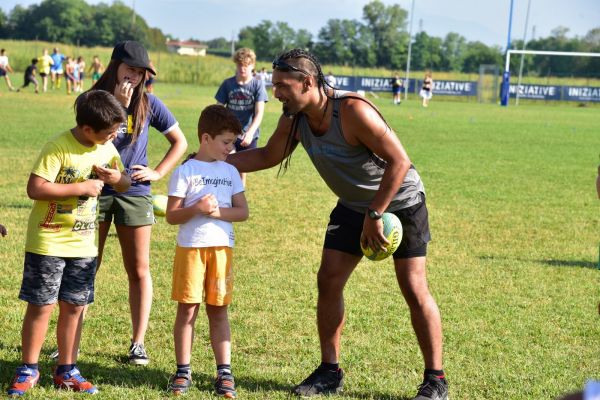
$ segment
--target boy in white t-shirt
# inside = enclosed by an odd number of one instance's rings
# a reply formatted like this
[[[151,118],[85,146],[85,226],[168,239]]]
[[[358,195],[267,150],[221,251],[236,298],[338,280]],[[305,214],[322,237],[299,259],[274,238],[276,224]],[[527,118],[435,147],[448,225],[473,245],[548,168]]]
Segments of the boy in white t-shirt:
[[[231,335],[227,312],[228,306],[231,302],[233,289],[232,250],[234,243],[233,222],[243,221],[248,218],[249,213],[242,182],[237,169],[224,161],[233,148],[236,140],[242,131],[241,123],[230,110],[220,105],[210,105],[202,111],[198,123],[199,151],[175,170],[169,182],[166,217],[167,223],[180,225],[177,242],[173,273],[172,299],[179,302],[174,329],[177,370],[170,380],[168,390],[176,395],[188,392],[192,382],[190,364],[195,322],[201,302],[205,302],[210,331],[210,338],[217,367],[215,389],[218,394],[227,398],[236,398],[234,379],[231,370]]]

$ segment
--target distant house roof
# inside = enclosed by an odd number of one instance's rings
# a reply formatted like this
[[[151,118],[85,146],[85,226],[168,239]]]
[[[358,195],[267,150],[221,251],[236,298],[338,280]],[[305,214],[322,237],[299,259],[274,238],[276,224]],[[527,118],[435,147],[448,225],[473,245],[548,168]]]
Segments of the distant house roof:
[[[204,49],[208,48],[208,46],[200,42],[196,41],[192,41],[190,40],[186,41],[168,40],[166,44],[167,46],[178,47],[184,47],[198,49]]]

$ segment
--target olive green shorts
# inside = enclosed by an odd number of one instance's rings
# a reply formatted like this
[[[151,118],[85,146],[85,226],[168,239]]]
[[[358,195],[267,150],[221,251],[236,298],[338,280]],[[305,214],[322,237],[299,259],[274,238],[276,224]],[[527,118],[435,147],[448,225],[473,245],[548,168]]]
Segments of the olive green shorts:
[[[118,225],[133,226],[140,226],[151,225],[155,223],[155,219],[154,215],[151,195],[143,196],[121,196],[105,195],[99,197],[99,207],[98,222],[113,222]]]

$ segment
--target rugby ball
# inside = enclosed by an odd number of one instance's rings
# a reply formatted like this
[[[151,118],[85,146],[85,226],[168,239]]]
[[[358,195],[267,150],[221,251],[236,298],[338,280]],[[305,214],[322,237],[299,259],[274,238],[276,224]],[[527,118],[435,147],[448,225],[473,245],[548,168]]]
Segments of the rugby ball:
[[[380,261],[392,255],[398,248],[402,239],[403,229],[400,221],[395,214],[386,212],[382,214],[383,230],[383,234],[389,242],[386,246],[386,251],[375,251],[368,247],[363,247],[361,242],[361,248],[364,255],[369,259],[373,261]]]
[[[168,196],[162,195],[157,194],[152,196],[152,204],[155,217],[156,216],[164,217],[166,214],[166,210],[167,206]]]

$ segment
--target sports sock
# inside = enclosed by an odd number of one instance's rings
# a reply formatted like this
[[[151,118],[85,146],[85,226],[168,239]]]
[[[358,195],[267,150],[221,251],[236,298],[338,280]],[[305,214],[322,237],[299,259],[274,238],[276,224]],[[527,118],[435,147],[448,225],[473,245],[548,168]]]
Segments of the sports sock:
[[[424,374],[424,376],[426,379],[428,375],[433,375],[437,377],[439,379],[445,379],[445,375],[443,370],[437,370],[429,369],[425,369]]]
[[[177,364],[177,369],[176,373],[183,373],[187,374],[191,373],[191,369],[190,364]]]
[[[72,370],[75,366],[77,364],[67,364],[65,365],[58,365],[58,366],[55,373],[57,375],[61,375]]]
[[[327,370],[327,371],[336,372],[339,370],[339,363],[328,363],[322,362],[319,368]]]
[[[226,374],[231,375],[231,365],[229,364],[221,364],[217,365],[217,374],[220,375]]]
[[[27,368],[35,370],[39,370],[39,368],[38,363],[24,363],[23,366]]]

